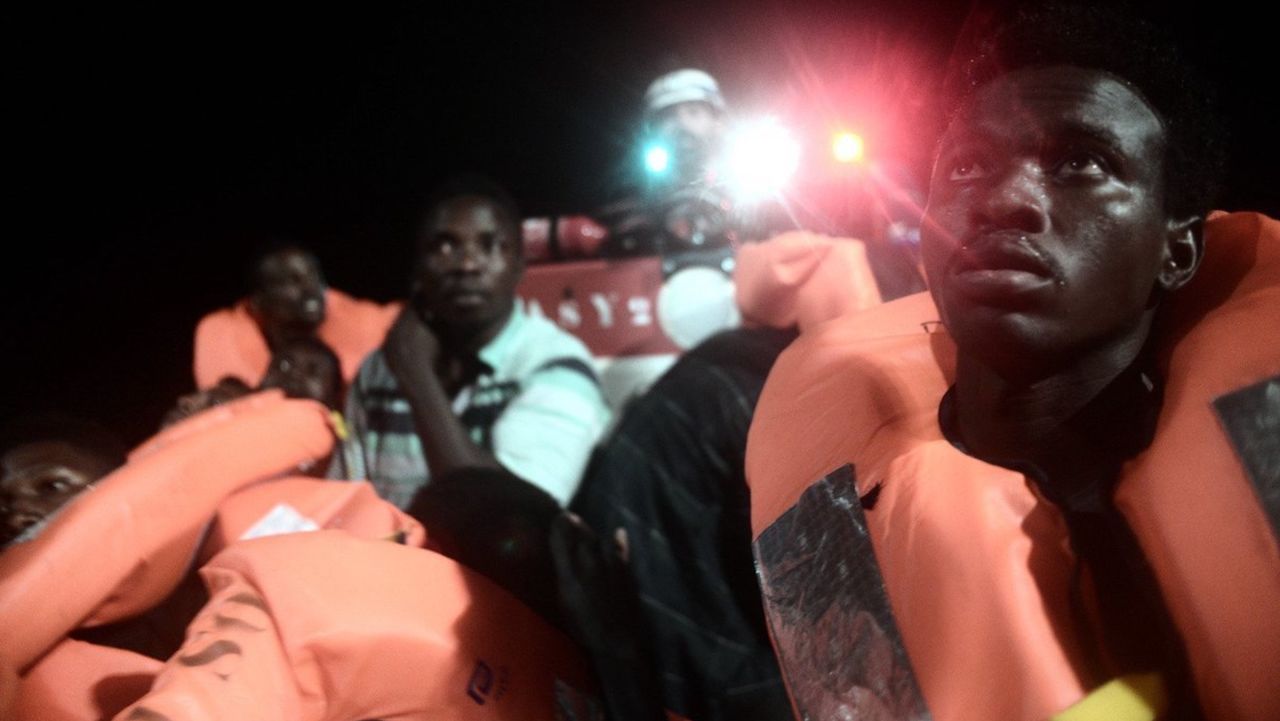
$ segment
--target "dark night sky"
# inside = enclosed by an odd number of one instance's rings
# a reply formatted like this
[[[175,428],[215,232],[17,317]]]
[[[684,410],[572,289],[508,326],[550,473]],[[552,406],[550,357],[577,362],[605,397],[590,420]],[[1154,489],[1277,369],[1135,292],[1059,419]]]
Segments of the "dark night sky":
[[[316,247],[334,286],[381,299],[396,297],[403,283],[407,225],[416,199],[434,182],[456,170],[479,169],[507,183],[529,212],[584,212],[607,199],[633,134],[643,86],[657,73],[682,65],[702,66],[720,78],[731,103],[741,109],[800,108],[835,118],[885,118],[883,145],[921,166],[924,142],[889,141],[909,136],[969,9],[962,2],[900,3],[882,1],[855,3],[610,3],[588,10],[557,5],[469,4],[443,12],[418,2],[394,9],[236,6],[227,4],[118,10],[25,9],[11,16],[7,95],[8,259],[0,334],[9,382],[0,398],[0,419],[47,407],[89,414],[138,439],[190,383],[190,335],[200,314],[238,298],[246,259],[264,233],[290,237]],[[1271,180],[1280,158],[1272,133],[1280,118],[1264,88],[1275,87],[1274,49],[1264,24],[1216,2],[1212,10],[1181,10],[1171,20],[1198,41],[1198,53],[1220,86],[1234,131],[1232,176],[1223,207],[1280,211],[1280,196]]]

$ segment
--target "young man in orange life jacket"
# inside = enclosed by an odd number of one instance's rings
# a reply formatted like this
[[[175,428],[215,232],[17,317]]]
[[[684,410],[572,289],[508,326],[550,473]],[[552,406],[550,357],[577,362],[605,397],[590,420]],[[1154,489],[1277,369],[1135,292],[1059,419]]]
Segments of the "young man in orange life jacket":
[[[828,325],[792,345],[773,370],[751,431],[747,462],[759,572],[780,663],[800,716],[1043,720],[1124,691],[1148,718],[1265,719],[1280,715],[1280,689],[1270,662],[1280,651],[1280,555],[1262,498],[1275,495],[1280,417],[1280,275],[1276,221],[1247,213],[1207,219],[1219,161],[1206,85],[1191,80],[1158,33],[1093,11],[1058,9],[1027,15],[992,37],[958,75],[953,113],[938,148],[922,232],[923,259],[931,291]]]

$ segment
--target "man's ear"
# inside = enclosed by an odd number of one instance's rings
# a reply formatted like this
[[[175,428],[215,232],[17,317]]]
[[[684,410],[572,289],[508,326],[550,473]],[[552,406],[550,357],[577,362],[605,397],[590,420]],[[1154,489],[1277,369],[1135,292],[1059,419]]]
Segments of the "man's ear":
[[[1191,280],[1203,259],[1204,250],[1203,235],[1204,218],[1200,216],[1180,220],[1170,219],[1167,224],[1162,264],[1156,280],[1159,286],[1165,292],[1177,290]]]

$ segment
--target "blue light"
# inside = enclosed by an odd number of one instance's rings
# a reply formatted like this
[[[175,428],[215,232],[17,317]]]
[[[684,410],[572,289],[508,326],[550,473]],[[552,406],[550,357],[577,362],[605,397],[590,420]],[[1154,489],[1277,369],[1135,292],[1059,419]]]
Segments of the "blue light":
[[[644,158],[644,163],[647,170],[653,174],[663,174],[669,167],[671,158],[668,150],[664,147],[660,145],[652,145],[645,149]]]

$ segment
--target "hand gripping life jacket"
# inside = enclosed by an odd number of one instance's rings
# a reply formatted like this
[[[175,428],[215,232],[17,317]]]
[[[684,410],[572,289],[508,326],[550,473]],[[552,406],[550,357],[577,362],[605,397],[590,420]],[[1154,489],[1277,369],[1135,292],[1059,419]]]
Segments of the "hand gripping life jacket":
[[[890,718],[1044,720],[1079,711],[1093,696],[1080,680],[1078,638],[1066,603],[1074,561],[1064,521],[1052,505],[1039,498],[1022,475],[966,456],[944,440],[937,419],[939,399],[953,381],[955,350],[927,295],[918,295],[818,327],[782,355],[764,390],[750,434],[747,461],[758,568],[774,640],[795,705],[817,718],[852,708]],[[1170,298],[1157,334],[1166,387],[1153,444],[1124,467],[1114,498],[1151,565],[1187,653],[1200,703],[1210,719],[1249,721],[1280,718],[1280,552],[1277,542],[1276,411],[1280,392],[1280,224],[1261,215],[1217,215],[1206,224],[1206,258],[1193,282]]]
[[[196,558],[199,565],[237,540],[323,529],[341,529],[358,537],[422,547],[426,536],[419,523],[379,497],[367,482],[324,481],[307,477],[287,477],[254,484],[231,495],[218,505]],[[69,638],[59,641],[23,675],[13,717],[33,721],[84,721],[108,717],[146,694],[163,662],[133,652]]]
[[[342,531],[324,531],[251,540],[231,546],[200,570],[211,592],[211,600],[191,625],[185,645],[162,669],[151,692],[115,718],[152,721],[278,720],[302,721],[382,719],[388,721],[486,719],[545,721],[595,718],[596,704],[586,694],[588,674],[574,646],[521,603],[488,580],[435,553],[383,541],[362,540]]]
[[[63,509],[35,539],[9,548],[0,557],[0,625],[7,633],[0,660],[22,670],[69,631],[84,624],[95,625],[121,619],[155,604],[171,591],[188,566],[216,504],[242,486],[291,471],[304,461],[325,456],[333,446],[325,410],[316,403],[287,401],[278,393],[258,395],[219,417],[221,421],[148,453],[134,453],[134,459],[102,480]]]
[[[282,523],[303,518],[317,527],[343,521],[373,537],[378,516],[387,519],[377,535],[402,534],[406,540],[421,542],[422,530],[408,517],[394,518],[366,484],[320,484],[313,480],[280,481],[234,494],[240,489],[294,470],[302,463],[328,455],[333,442],[325,409],[313,402],[287,400],[276,390],[229,404],[171,427],[132,453],[128,462],[64,508],[34,540],[8,548],[0,557],[0,673],[19,679],[0,695],[0,717],[28,719],[101,718],[137,698],[161,663],[134,653],[66,638],[73,629],[98,626],[136,615],[169,595],[189,569],[202,543],[209,553],[246,532],[269,511],[277,512],[257,533],[278,532]]]
[[[232,307],[212,312],[204,317],[197,326],[194,343],[194,372],[197,388],[204,389],[212,387],[225,376],[236,376],[250,386],[258,386],[269,365],[271,353],[255,321],[249,313],[246,300]],[[339,359],[344,380],[350,383],[367,355],[379,347],[400,309],[399,303],[384,305],[354,298],[340,291],[330,288],[325,291],[326,312],[324,321],[317,330],[317,336],[333,350]]]

